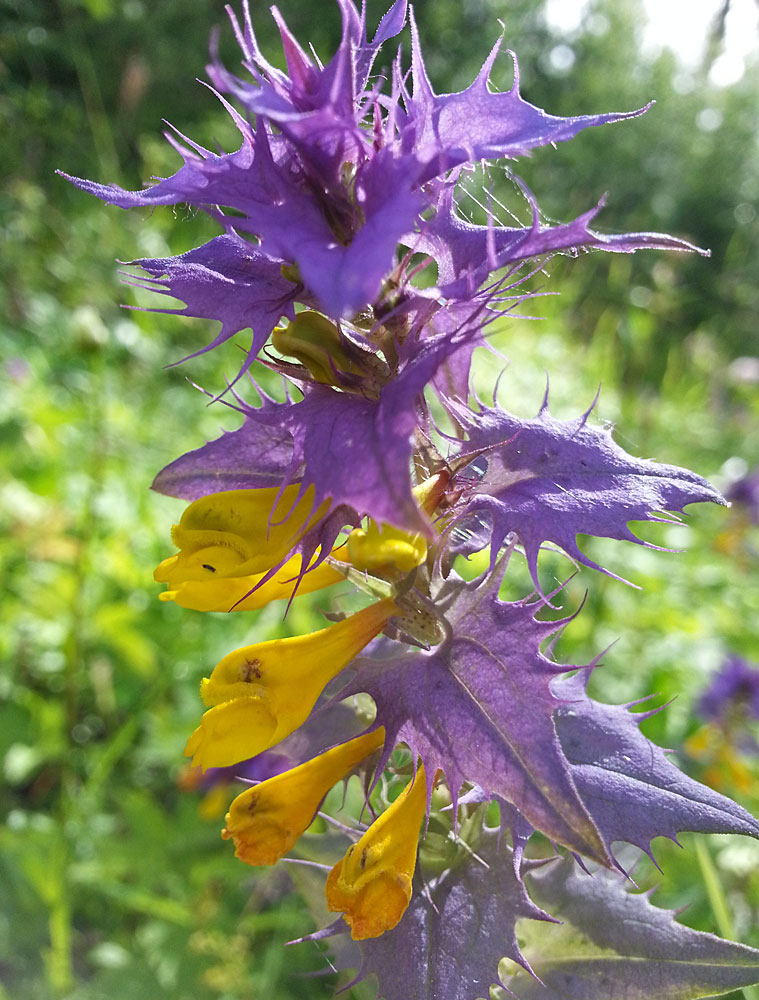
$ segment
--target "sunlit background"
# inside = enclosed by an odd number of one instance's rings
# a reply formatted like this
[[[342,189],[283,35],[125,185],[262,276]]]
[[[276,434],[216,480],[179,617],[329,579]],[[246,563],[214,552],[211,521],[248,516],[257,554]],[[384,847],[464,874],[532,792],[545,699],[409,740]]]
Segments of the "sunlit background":
[[[197,682],[226,651],[255,639],[305,631],[321,619],[304,597],[284,623],[279,606],[249,615],[202,615],[159,603],[151,570],[171,549],[169,532],[183,505],[148,491],[153,475],[175,456],[236,425],[233,412],[206,403],[186,379],[217,390],[237,370],[245,340],[177,367],[165,368],[212,339],[212,324],[120,308],[150,303],[145,294],[119,282],[119,260],[181,252],[216,234],[212,223],[178,208],[128,213],[102,206],[55,176],[54,169],[132,187],[176,169],[177,157],[160,136],[163,117],[199,141],[232,149],[234,131],[211,94],[194,81],[204,74],[209,29],[220,24],[222,53],[231,68],[238,59],[220,0],[161,5],[131,0],[5,0],[0,13],[1,253],[0,549],[3,582],[0,695],[3,830],[0,834],[0,997],[27,1000],[320,998],[330,996],[336,981],[320,946],[282,946],[324,921],[312,883],[301,877],[295,894],[287,870],[245,870],[218,835],[231,788],[201,789],[184,764],[181,748],[200,715]],[[537,412],[549,373],[552,411],[566,418],[586,409],[601,384],[597,418],[617,425],[617,439],[631,453],[694,468],[734,497],[732,509],[695,509],[686,528],[646,526],[644,536],[679,555],[596,541],[587,549],[643,589],[634,590],[585,570],[569,584],[565,607],[588,601],[556,650],[568,662],[585,663],[618,638],[592,682],[600,700],[629,701],[652,693],[671,706],[645,724],[649,737],[671,748],[682,768],[759,812],[757,722],[738,693],[716,717],[703,709],[702,693],[728,658],[759,665],[757,558],[759,554],[759,285],[757,129],[759,5],[751,0],[466,0],[421,0],[416,11],[436,88],[461,89],[472,79],[500,30],[519,58],[523,95],[557,115],[654,106],[643,118],[588,133],[515,165],[550,219],[567,220],[608,194],[599,229],[668,231],[712,250],[711,258],[658,253],[554,259],[532,287],[562,294],[534,300],[529,311],[543,320],[507,319],[495,344],[510,362],[499,387],[503,405],[525,417]],[[685,850],[661,841],[654,848],[664,874],[643,869],[640,884],[661,883],[658,905],[687,906],[681,920],[759,946],[759,846],[749,841],[684,836]],[[294,33],[328,56],[339,37],[338,16],[320,0],[282,0]],[[493,192],[521,219],[528,215],[505,169]],[[277,60],[275,34],[264,3],[253,3],[262,45]],[[477,213],[482,181],[474,174],[461,211]],[[499,87],[511,85],[511,63],[504,57],[495,74]],[[484,362],[479,385],[491,385],[498,370]],[[566,577],[569,568],[548,560],[544,572]],[[379,20],[382,4],[369,2],[369,20]]]
[[[759,10],[754,0],[643,0],[643,17],[641,21],[640,52],[648,58],[658,58],[665,48],[674,53],[682,71],[676,85],[679,90],[694,83],[687,78],[701,69],[707,69],[709,82],[720,88],[737,83],[756,57],[759,28]],[[602,35],[609,27],[608,19],[591,0],[549,0],[545,5],[545,21],[555,33],[564,37],[569,51],[564,57],[567,62],[574,62],[571,41],[575,33],[589,30]]]

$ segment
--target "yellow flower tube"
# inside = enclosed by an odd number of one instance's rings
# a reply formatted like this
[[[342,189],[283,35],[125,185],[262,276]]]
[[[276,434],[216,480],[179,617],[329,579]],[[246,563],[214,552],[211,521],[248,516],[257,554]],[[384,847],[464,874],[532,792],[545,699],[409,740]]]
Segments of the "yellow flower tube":
[[[188,741],[184,753],[205,770],[210,767],[228,766],[253,756],[281,741],[305,721],[324,687],[375,637],[398,609],[391,598],[375,603],[344,620],[319,631],[305,635],[268,641],[241,648],[225,656],[201,685],[201,695],[206,705],[211,706]]]
[[[420,765],[415,777],[402,793],[368,829],[361,838],[331,870],[325,888],[327,905],[330,911],[342,912],[354,940],[377,937],[396,926],[407,909],[411,897],[413,873],[415,869],[419,830],[427,806],[427,788],[424,766]]]
[[[345,559],[356,569],[366,571],[374,575],[385,575],[395,572],[406,574],[424,562],[427,556],[427,542],[422,534],[405,532],[385,523],[380,526],[370,519],[366,529],[356,528],[350,534],[347,541]],[[420,508],[429,515],[433,513],[448,484],[449,478],[447,471],[431,477],[413,489],[413,494]]]
[[[383,745],[385,737],[384,727],[380,728],[339,745],[299,766],[268,779],[236,796],[230,807],[221,837],[234,840],[236,857],[250,865],[273,865],[288,852],[311,823],[322,800],[328,791],[363,759]]]
[[[427,546],[424,537],[419,533],[411,534],[384,524],[380,528],[374,521],[370,521],[366,529],[355,529],[350,533],[347,543],[347,559],[354,568],[378,575],[396,570],[406,574],[426,560]]]

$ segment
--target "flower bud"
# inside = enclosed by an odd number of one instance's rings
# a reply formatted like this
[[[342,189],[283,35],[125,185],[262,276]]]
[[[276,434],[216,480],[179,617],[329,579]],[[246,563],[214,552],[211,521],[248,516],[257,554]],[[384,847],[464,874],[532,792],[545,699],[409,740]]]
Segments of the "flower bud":
[[[272,335],[272,345],[281,354],[294,358],[306,368],[317,382],[329,385],[340,385],[345,381],[368,378],[373,381],[389,374],[388,366],[372,351],[363,349],[342,334],[337,326],[320,313],[308,310],[298,313],[288,326],[275,328]],[[353,376],[346,380],[340,376]]]
[[[379,576],[386,576],[396,571],[406,574],[426,560],[427,544],[422,534],[404,532],[388,524],[380,526],[370,519],[366,529],[355,528],[348,537],[345,559],[355,568]],[[446,471],[429,478],[413,489],[415,500],[423,511],[429,515],[433,513],[448,484],[449,477]]]
[[[426,541],[421,534],[411,534],[384,524],[380,529],[374,521],[370,521],[366,530],[362,529],[355,529],[350,533],[347,543],[347,559],[357,570],[364,570],[374,575],[382,575],[397,570],[405,575],[425,560],[427,551]]]

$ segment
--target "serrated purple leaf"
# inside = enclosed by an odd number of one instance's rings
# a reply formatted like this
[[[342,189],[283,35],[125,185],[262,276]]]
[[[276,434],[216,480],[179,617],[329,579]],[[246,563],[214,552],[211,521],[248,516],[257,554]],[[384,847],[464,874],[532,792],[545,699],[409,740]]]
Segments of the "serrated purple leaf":
[[[376,973],[382,1000],[471,1000],[476,996],[489,996],[489,984],[499,984],[498,965],[501,958],[508,957],[521,965],[523,961],[514,927],[519,918],[543,921],[551,919],[531,901],[520,878],[515,875],[512,852],[504,843],[498,848],[492,840],[478,849],[480,861],[471,858],[446,874],[426,892],[417,887],[408,910],[396,928],[378,938],[360,942],[364,974]]]
[[[528,939],[523,950],[542,983],[519,972],[506,984],[520,1000],[608,1000],[612,997],[627,1000],[692,1000],[721,994],[759,982],[759,950],[676,924],[673,912],[653,907],[647,895],[630,893],[630,884],[623,876],[601,870],[589,876],[569,859],[551,863],[528,877],[531,896],[542,906],[565,923],[560,927],[541,925],[537,935],[530,924],[519,927]]]
[[[425,67],[415,22],[411,17],[413,95],[406,100],[409,122],[406,128],[413,129],[416,147],[426,152],[431,164],[429,177],[463,163],[495,158],[520,156],[537,147],[571,139],[585,128],[633,118],[645,112],[645,107],[631,112],[565,117],[554,116],[527,102],[520,96],[518,66],[514,57],[515,79],[510,91],[498,92],[490,86],[490,75],[503,39],[496,43],[472,84],[461,92],[439,95],[434,92]]]
[[[408,530],[430,532],[430,527],[413,498],[410,466],[415,432],[424,418],[423,391],[443,361],[459,348],[457,338],[441,337],[423,344],[397,377],[382,389],[377,399],[341,392],[320,384],[307,387],[303,401],[278,403],[267,398],[259,408],[240,406],[246,416],[242,427],[178,458],[158,474],[152,488],[188,500],[219,491],[299,483],[304,492],[313,486],[316,506],[331,498],[333,508],[346,506],[362,515]]]
[[[238,430],[223,433],[221,437],[179,457],[159,472],[151,487],[158,492],[190,501],[215,493],[233,490],[280,487],[287,478],[293,476],[293,438],[288,426],[282,419],[282,410],[287,406],[264,398],[261,407],[247,409],[243,425]]]
[[[208,350],[222,343],[243,329],[250,328],[253,334],[249,355],[252,359],[258,354],[281,317],[294,318],[293,305],[295,286],[281,276],[282,260],[274,260],[240,237],[232,234],[217,237],[202,246],[175,257],[136,260],[129,263],[141,268],[154,277],[150,279],[138,278],[132,282],[154,292],[182,300],[186,304],[184,309],[150,310],[160,311],[219,321],[222,325],[219,334],[204,350]]]
[[[424,421],[423,391],[443,361],[457,349],[456,340],[442,337],[422,345],[418,353],[396,378],[382,389],[378,401],[338,392],[327,387],[315,386],[292,411],[290,424],[295,441],[295,456],[304,465],[303,488],[313,485],[317,502],[331,496],[334,503],[345,504],[381,523],[386,523],[411,531],[430,532],[429,524],[419,510],[412,494],[410,466],[416,428]]]
[[[527,192],[532,215],[531,226],[510,227],[494,224],[476,225],[461,217],[456,210],[453,187],[446,187],[442,194],[433,218],[423,224],[420,233],[406,239],[417,251],[429,254],[438,264],[437,286],[441,295],[455,298],[465,296],[482,284],[494,270],[546,255],[563,252],[596,249],[621,253],[631,253],[639,249],[663,249],[707,253],[694,245],[667,235],[649,232],[607,235],[590,230],[590,224],[602,207],[603,202],[566,224],[547,226],[541,224],[538,206],[532,195]]]
[[[585,688],[590,671],[584,670],[570,678],[559,678],[553,685],[554,694],[565,701],[554,713],[556,728],[563,751],[570,763],[575,784],[609,850],[613,841],[625,841],[651,853],[652,838],[663,836],[676,841],[678,832],[733,833],[759,837],[759,823],[742,807],[728,798],[690,778],[673,765],[664,751],[646,738],[638,726],[648,715],[631,713],[627,706],[602,704],[588,697]]]
[[[207,69],[215,91],[241,135],[241,146],[229,154],[208,150],[178,132],[168,137],[185,162],[176,173],[139,192],[62,175],[85,191],[122,208],[186,203],[207,212],[222,225],[231,240],[237,231],[253,234],[267,258],[297,264],[304,285],[297,292],[303,304],[316,304],[334,318],[352,316],[383,296],[399,241],[424,252],[427,240],[439,266],[447,296],[465,299],[494,268],[553,250],[589,246],[625,251],[647,246],[693,250],[689,245],[660,234],[599,235],[587,229],[593,210],[565,226],[541,229],[535,201],[531,227],[470,227],[453,212],[451,171],[469,162],[520,155],[540,146],[570,139],[585,128],[635,117],[643,111],[566,117],[553,116],[523,100],[519,92],[517,64],[513,87],[503,94],[492,90],[489,77],[501,43],[496,44],[472,84],[460,93],[436,94],[430,85],[414,24],[411,94],[398,56],[393,65],[390,93],[382,94],[382,79],[370,76],[380,46],[404,27],[407,3],[397,0],[382,20],[373,40],[367,41],[365,11],[359,15],[350,0],[339,0],[343,24],[342,39],[333,57],[323,66],[295,39],[277,9],[273,8],[287,64],[287,74],[265,60],[255,36],[248,7],[244,5],[244,26],[231,17],[252,83],[238,79],[215,59]],[[210,303],[203,304],[200,274],[194,275],[186,312],[189,316],[221,313],[225,328],[242,328],[250,301],[244,283],[226,303],[209,287]],[[437,217],[417,230],[422,213],[437,206]],[[244,106],[242,115],[221,94],[228,93]]]
[[[447,616],[453,634],[438,650],[377,660],[362,658],[352,664],[356,675],[341,696],[364,691],[372,696],[377,706],[377,721],[386,727],[388,748],[403,740],[422,759],[429,775],[442,768],[455,800],[464,781],[479,785],[488,797],[498,796],[513,804],[534,827],[557,841],[610,864],[608,854],[577,790],[554,728],[553,713],[560,703],[551,692],[551,682],[558,674],[574,668],[553,663],[540,652],[541,644],[564,623],[536,621],[535,615],[544,605],[542,601],[511,603],[500,602],[490,583],[461,585]]]
[[[522,419],[493,408],[476,414],[459,405],[453,411],[469,433],[469,448],[482,452],[488,469],[459,508],[461,513],[478,514],[491,525],[493,559],[510,532],[516,533],[525,550],[530,573],[538,586],[537,566],[539,549],[546,541],[559,545],[569,556],[587,566],[615,576],[585,556],[576,545],[578,533],[623,540],[649,546],[630,531],[628,522],[638,520],[664,521],[663,512],[680,512],[690,503],[709,501],[721,504],[726,503],[717,490],[692,471],[631,456],[614,442],[610,431],[588,425],[588,413],[566,422],[550,416],[545,403],[536,419]]]

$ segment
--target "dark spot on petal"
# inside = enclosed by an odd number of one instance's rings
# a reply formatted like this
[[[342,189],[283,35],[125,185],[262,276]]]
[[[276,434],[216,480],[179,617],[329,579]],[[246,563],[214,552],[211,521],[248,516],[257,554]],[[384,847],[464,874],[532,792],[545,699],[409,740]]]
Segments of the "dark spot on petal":
[[[261,661],[256,658],[254,659],[245,661],[240,670],[240,676],[242,681],[248,683],[255,679],[260,679],[262,675],[262,671],[260,668]]]
[[[202,568],[214,573],[216,572],[216,570],[214,566],[208,564],[204,564],[203,563]]]

